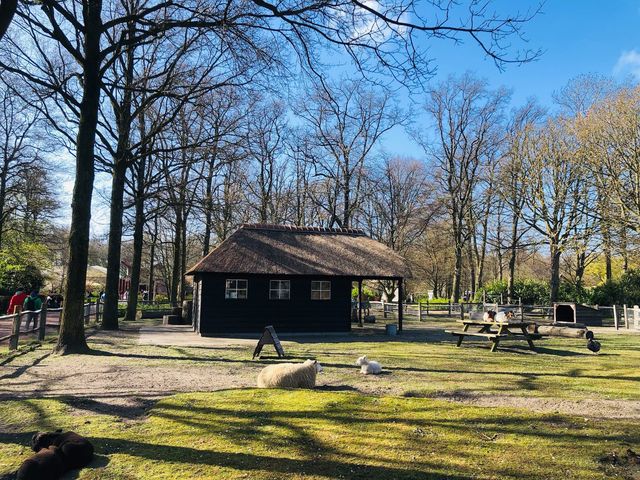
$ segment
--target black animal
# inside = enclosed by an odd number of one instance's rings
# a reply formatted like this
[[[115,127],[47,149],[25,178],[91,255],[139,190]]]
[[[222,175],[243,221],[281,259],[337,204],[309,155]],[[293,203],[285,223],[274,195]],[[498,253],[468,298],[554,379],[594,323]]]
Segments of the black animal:
[[[55,432],[39,432],[33,435],[31,442],[32,449],[37,453],[42,449],[53,446],[58,448],[64,459],[66,470],[79,469],[85,467],[90,463],[93,457],[94,448],[89,440],[74,432],[63,432],[59,430]]]
[[[594,337],[594,333],[591,331],[587,330],[585,334],[585,336],[587,339],[587,347],[590,351],[594,353],[598,353],[600,351],[601,347],[601,346],[600,342],[596,341]]]
[[[66,470],[64,458],[58,447],[52,446],[39,450],[36,454],[24,461],[16,473],[15,480],[57,480]]]

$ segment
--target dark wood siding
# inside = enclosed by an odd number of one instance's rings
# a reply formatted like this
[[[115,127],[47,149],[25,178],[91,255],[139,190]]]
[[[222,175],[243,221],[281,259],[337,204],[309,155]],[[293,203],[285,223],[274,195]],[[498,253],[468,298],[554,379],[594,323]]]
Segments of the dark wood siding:
[[[201,279],[200,332],[204,335],[220,333],[261,333],[265,326],[272,324],[278,333],[293,332],[337,332],[350,330],[351,279],[346,277],[298,276],[276,276],[231,274],[225,275],[204,273],[196,276]],[[225,299],[225,279],[248,279],[248,299]],[[269,300],[269,280],[291,280],[290,300]],[[331,300],[311,300],[311,284],[312,280],[325,280],[331,282]]]

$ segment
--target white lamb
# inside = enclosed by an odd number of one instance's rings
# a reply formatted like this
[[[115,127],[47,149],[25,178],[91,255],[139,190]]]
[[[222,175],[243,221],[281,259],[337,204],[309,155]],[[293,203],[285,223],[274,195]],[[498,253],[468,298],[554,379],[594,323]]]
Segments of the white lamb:
[[[260,388],[311,388],[315,387],[316,375],[323,370],[321,366],[316,360],[306,360],[303,364],[287,363],[283,363],[266,366],[259,374],[257,380],[257,386]]]
[[[374,374],[376,375],[382,373],[382,368],[380,363],[376,361],[369,361],[365,355],[357,359],[355,363],[357,366],[361,366],[361,374]]]

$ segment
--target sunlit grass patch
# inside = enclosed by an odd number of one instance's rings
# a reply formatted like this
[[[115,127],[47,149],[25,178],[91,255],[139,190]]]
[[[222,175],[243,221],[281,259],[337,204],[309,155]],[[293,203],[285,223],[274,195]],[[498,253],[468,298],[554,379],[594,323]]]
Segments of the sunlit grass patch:
[[[23,445],[33,430],[58,427],[72,429],[91,437],[103,465],[82,471],[79,479],[243,479],[444,479],[482,478],[491,479],[570,479],[631,478],[634,472],[600,465],[597,458],[613,450],[640,446],[640,426],[637,422],[605,420],[594,421],[579,417],[533,414],[523,410],[471,407],[449,402],[418,398],[380,397],[340,392],[331,392],[246,389],[176,395],[158,402],[146,418],[134,423],[124,423],[115,416],[92,413],[80,416],[61,400],[8,401],[1,404],[0,474],[16,467],[29,453]]]

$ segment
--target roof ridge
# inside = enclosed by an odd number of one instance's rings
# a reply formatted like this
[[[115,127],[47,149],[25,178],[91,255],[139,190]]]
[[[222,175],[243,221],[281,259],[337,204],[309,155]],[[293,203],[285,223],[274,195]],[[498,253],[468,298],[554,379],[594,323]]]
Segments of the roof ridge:
[[[362,229],[348,228],[335,228],[312,226],[286,225],[279,224],[259,223],[255,223],[251,224],[242,224],[239,229],[252,230],[283,231],[289,231],[301,233],[317,233],[340,234],[344,234],[362,236],[366,236],[366,233]]]

